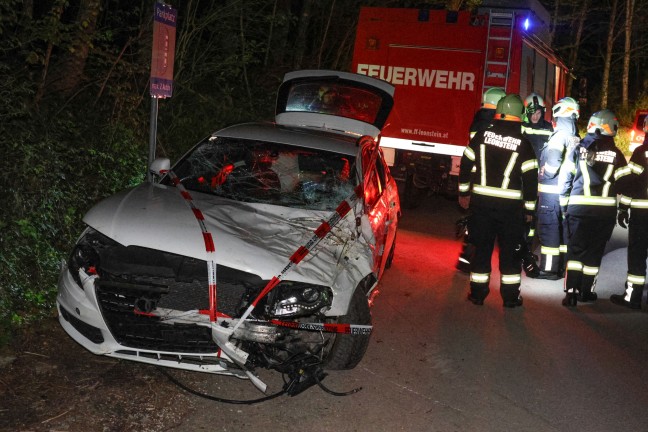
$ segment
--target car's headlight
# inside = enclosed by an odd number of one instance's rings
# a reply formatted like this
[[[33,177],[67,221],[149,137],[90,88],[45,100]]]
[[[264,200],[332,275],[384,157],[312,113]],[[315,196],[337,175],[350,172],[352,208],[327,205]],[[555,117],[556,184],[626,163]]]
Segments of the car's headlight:
[[[96,270],[99,265],[99,255],[91,246],[83,244],[77,244],[71,254],[68,263],[68,267],[72,276],[81,287],[82,285],[79,274],[79,269],[83,269],[86,274],[96,274]]]
[[[103,248],[115,243],[107,237],[92,229],[88,229],[77,243],[71,253],[68,260],[68,268],[73,278],[81,288],[82,282],[79,275],[79,269],[83,269],[85,273],[90,275],[97,274],[100,263],[100,256],[99,251]]]
[[[330,307],[332,302],[332,290],[328,287],[302,283],[284,281],[276,288],[270,312],[275,317],[294,317],[310,315],[322,310]]]

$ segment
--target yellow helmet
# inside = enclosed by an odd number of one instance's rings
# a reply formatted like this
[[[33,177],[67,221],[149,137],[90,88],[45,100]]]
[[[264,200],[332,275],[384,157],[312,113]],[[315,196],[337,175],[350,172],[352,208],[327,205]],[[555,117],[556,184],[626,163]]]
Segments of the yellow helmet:
[[[482,107],[487,108],[495,109],[497,105],[498,101],[506,95],[505,91],[502,88],[494,87],[490,88],[484,92],[483,97]]]
[[[519,95],[515,94],[509,94],[499,100],[497,106],[495,119],[499,120],[516,121],[521,122],[524,111],[524,105]]]

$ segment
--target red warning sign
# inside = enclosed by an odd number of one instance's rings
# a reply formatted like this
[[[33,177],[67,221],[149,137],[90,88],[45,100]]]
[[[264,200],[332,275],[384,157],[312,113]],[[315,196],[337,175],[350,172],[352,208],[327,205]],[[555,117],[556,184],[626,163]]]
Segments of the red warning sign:
[[[154,10],[154,20],[151,71],[150,82],[150,92],[152,97],[162,98],[171,97],[173,89],[173,70],[175,46],[177,15],[177,10],[168,5],[161,3],[155,3]]]

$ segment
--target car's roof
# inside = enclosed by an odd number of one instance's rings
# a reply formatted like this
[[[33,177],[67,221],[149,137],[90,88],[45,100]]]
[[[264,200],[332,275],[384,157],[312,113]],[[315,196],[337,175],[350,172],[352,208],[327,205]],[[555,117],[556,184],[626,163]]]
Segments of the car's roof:
[[[292,145],[300,147],[324,150],[347,155],[355,155],[358,150],[356,144],[358,137],[314,128],[310,128],[278,125],[274,123],[269,123],[254,122],[233,125],[220,130],[214,133],[213,136],[218,137],[225,137],[267,141]]]

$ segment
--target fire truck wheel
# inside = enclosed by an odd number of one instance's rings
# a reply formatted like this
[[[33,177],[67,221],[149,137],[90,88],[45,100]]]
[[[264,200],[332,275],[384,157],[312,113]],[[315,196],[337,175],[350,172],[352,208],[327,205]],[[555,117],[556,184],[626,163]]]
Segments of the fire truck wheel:
[[[346,370],[353,369],[360,362],[364,355],[368,346],[370,334],[336,334],[334,338],[332,347],[324,363],[324,368],[330,370]],[[356,289],[352,298],[347,314],[339,317],[337,321],[340,323],[363,325],[371,325],[371,316],[367,297],[361,283]]]

